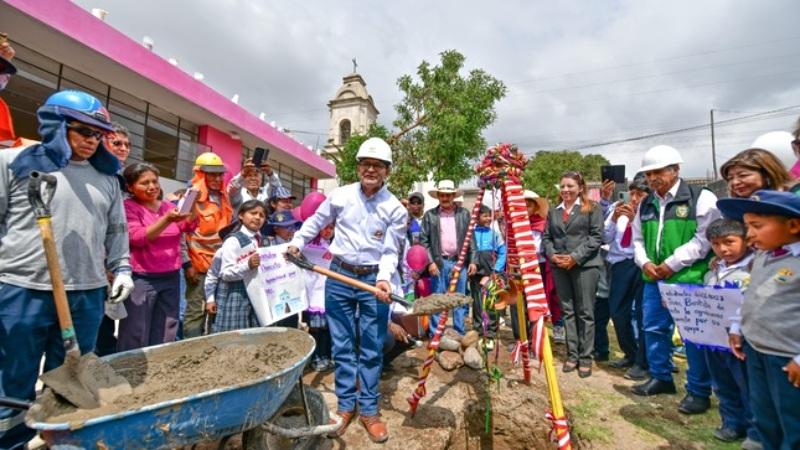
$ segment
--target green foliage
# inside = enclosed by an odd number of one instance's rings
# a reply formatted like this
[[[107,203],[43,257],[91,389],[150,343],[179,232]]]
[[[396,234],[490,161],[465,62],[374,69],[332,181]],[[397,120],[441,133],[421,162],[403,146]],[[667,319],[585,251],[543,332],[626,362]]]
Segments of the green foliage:
[[[526,188],[533,190],[542,196],[552,200],[558,195],[558,189],[554,186],[559,183],[561,174],[569,170],[578,170],[586,181],[599,181],[601,173],[600,166],[610,164],[605,157],[595,154],[584,155],[576,151],[539,151],[528,162],[523,177],[523,183]]]
[[[390,134],[384,127],[377,126],[370,129],[367,136],[352,136],[340,154],[330,158],[337,165],[337,175],[341,184],[357,180],[355,155],[360,144],[368,137],[376,136],[385,138],[392,148],[394,162],[389,180],[389,190],[398,195],[407,195],[414,183],[428,180],[429,174],[435,179],[451,179],[458,183],[466,180],[473,176],[472,164],[482,153],[486,146],[481,132],[496,119],[494,104],[506,94],[506,88],[503,83],[479,69],[474,69],[466,76],[460,75],[466,58],[454,49],[442,52],[440,65],[433,66],[424,60],[417,68],[417,79],[409,75],[401,76],[396,82],[404,98],[395,106],[398,116],[393,125],[397,129]]]

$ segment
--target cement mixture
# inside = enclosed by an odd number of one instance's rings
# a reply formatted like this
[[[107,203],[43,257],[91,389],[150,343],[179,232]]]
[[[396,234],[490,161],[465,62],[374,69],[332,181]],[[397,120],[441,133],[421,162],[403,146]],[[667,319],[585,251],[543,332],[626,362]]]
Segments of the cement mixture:
[[[132,394],[120,397],[110,404],[94,409],[80,409],[66,402],[47,388],[30,413],[36,420],[51,423],[77,422],[130,410],[211,390],[236,385],[263,378],[295,363],[307,353],[309,344],[303,336],[293,333],[276,333],[258,337],[251,343],[227,344],[224,340],[218,346],[213,339],[180,342],[147,354],[137,354],[116,359],[110,362],[119,375],[128,380],[133,388]]]

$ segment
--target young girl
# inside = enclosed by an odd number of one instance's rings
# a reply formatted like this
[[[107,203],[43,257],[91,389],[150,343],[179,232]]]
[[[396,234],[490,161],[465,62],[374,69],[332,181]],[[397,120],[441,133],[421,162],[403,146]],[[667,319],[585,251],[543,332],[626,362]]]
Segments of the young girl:
[[[247,277],[254,276],[261,260],[256,252],[261,240],[259,231],[265,220],[266,214],[266,207],[261,201],[252,199],[244,202],[239,209],[238,222],[231,226],[235,227],[224,241],[220,251],[221,267],[219,276],[220,280],[214,301],[206,304],[207,312],[216,316],[212,329],[214,333],[260,326],[245,287],[244,281]]]
[[[304,314],[305,320],[309,327],[309,334],[316,340],[316,347],[310,363],[312,370],[319,372],[333,370],[333,363],[331,353],[331,339],[325,314],[325,300],[324,289],[326,277],[312,272],[306,272],[307,288],[307,293],[309,300],[309,308]],[[303,253],[309,261],[327,268],[332,260],[332,255],[328,249],[333,238],[334,223],[331,223],[320,231],[319,235],[304,248]]]
[[[127,167],[123,175],[131,197],[123,201],[128,224],[131,262],[133,270],[134,288],[131,296],[124,302],[128,315],[120,321],[117,351],[124,351],[174,341],[178,328],[180,280],[179,276],[181,264],[180,247],[182,233],[194,230],[196,223],[190,214],[181,215],[172,203],[159,200],[161,190],[158,179],[159,171],[148,163],[138,163]]]

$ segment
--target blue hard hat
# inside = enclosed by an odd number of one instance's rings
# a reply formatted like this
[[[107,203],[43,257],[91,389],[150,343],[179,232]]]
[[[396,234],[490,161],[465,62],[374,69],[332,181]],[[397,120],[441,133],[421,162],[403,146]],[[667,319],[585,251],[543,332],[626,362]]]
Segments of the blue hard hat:
[[[44,106],[53,108],[55,113],[69,119],[75,120],[110,132],[113,131],[111,124],[109,113],[100,101],[93,96],[84,92],[75,90],[64,90],[52,94],[46,101]]]

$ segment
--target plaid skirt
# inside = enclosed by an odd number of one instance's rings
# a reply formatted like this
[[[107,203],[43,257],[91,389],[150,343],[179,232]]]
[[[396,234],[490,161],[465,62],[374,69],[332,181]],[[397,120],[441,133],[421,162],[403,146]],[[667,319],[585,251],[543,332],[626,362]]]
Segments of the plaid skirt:
[[[217,303],[217,312],[216,317],[212,326],[212,332],[216,333],[221,332],[256,327],[260,326],[253,308],[250,301],[243,281],[225,282],[220,281],[217,290],[215,298]]]

